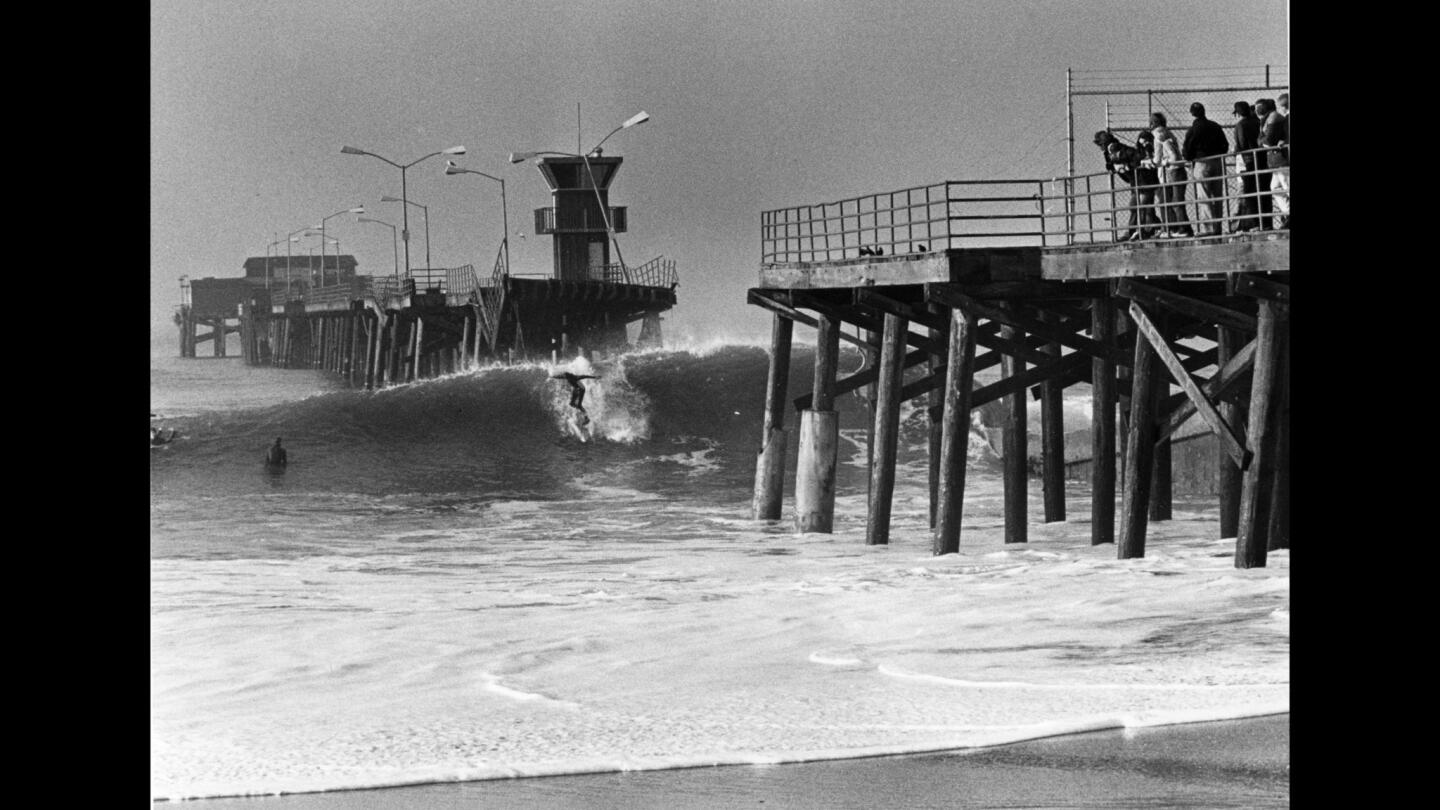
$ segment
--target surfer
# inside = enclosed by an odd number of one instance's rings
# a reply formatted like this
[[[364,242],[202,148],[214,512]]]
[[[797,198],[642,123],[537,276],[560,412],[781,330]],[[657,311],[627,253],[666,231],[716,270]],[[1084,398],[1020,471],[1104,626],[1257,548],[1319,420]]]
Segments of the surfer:
[[[580,381],[586,379],[598,379],[598,375],[579,375],[566,372],[558,375],[552,375],[552,379],[559,379],[568,382],[571,387],[570,406],[580,413],[577,419],[582,424],[588,420],[588,415],[582,403],[586,392]]]
[[[274,444],[267,451],[265,462],[268,466],[286,466],[288,463],[287,456],[287,452],[281,445],[281,438],[277,437]]]

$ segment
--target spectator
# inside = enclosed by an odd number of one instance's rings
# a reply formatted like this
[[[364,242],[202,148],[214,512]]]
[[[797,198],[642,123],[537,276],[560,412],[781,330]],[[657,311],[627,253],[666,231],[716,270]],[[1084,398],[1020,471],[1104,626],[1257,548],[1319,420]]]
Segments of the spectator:
[[[1237,222],[1232,226],[1231,233],[1251,231],[1260,227],[1256,175],[1256,154],[1253,150],[1258,148],[1260,122],[1246,101],[1235,101],[1232,113],[1237,117],[1233,132],[1236,151],[1242,153],[1237,157],[1236,166],[1241,175],[1242,196],[1239,202]]]
[[[1190,104],[1190,112],[1194,119],[1186,135],[1182,150],[1183,159],[1194,162],[1194,170],[1200,191],[1208,201],[1204,204],[1209,211],[1205,221],[1200,223],[1200,235],[1221,235],[1224,211],[1225,184],[1223,178],[1223,157],[1229,150],[1229,143],[1220,125],[1206,117],[1204,105],[1199,102]]]
[[[1139,239],[1148,239],[1157,236],[1159,221],[1155,209],[1156,198],[1160,180],[1156,168],[1153,133],[1143,130],[1137,135],[1136,148],[1139,153],[1140,162],[1136,170],[1135,194],[1140,226]]]
[[[1135,171],[1140,161],[1139,152],[1134,148],[1120,142],[1107,130],[1095,132],[1094,143],[1102,150],[1107,170],[1127,184],[1135,184]],[[1122,194],[1121,202],[1112,204],[1112,217],[1119,213],[1122,205],[1129,208],[1128,229],[1115,235],[1115,241],[1127,241],[1138,236],[1136,207],[1133,192],[1128,200],[1124,199]]]
[[[1259,206],[1261,230],[1269,230],[1273,223],[1273,201],[1270,193],[1271,177],[1268,162],[1268,149],[1256,153],[1256,162],[1257,170],[1256,179],[1257,195]],[[1259,127],[1262,131],[1265,117],[1264,109],[1270,100],[1262,98],[1255,101],[1252,107],[1259,123]],[[1259,145],[1259,136],[1257,132],[1257,145]]]
[[[1162,226],[1161,237],[1188,237],[1194,235],[1185,208],[1185,187],[1188,177],[1180,145],[1174,135],[1168,129],[1166,116],[1157,112],[1151,114],[1152,133],[1156,142],[1156,158],[1161,170],[1163,184],[1161,188],[1162,206]]]
[[[1290,213],[1288,136],[1287,119],[1276,110],[1274,103],[1267,99],[1263,99],[1265,106],[1263,113],[1264,119],[1261,130],[1260,139],[1262,147],[1272,147],[1265,152],[1271,175],[1270,189],[1277,215],[1276,229],[1288,229]]]

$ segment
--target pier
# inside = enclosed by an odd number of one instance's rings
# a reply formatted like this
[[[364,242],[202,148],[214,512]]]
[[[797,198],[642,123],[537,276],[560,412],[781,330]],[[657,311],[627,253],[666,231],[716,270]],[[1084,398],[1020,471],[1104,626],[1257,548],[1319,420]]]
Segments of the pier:
[[[1236,537],[1235,566],[1264,566],[1268,550],[1289,544],[1288,398],[1290,233],[1274,218],[1241,215],[1240,202],[1252,190],[1237,151],[1222,157],[1224,197],[1204,201],[1192,177],[1186,197],[1190,224],[1218,235],[1124,241],[1123,222],[1141,198],[1107,172],[1057,178],[950,181],[761,213],[759,284],[748,291],[748,302],[772,312],[771,362],[752,507],[755,519],[782,519],[788,408],[794,407],[799,437],[792,519],[798,532],[833,531],[837,440],[836,395],[874,386],[866,543],[887,544],[896,459],[895,434],[902,402],[924,396],[930,426],[929,479],[933,553],[959,551],[970,411],[991,402],[1003,402],[1004,542],[1024,543],[1031,520],[1066,521],[1061,392],[1085,382],[1092,394],[1091,542],[1115,544],[1119,559],[1144,557],[1148,522],[1170,517],[1170,436],[1197,414],[1217,440],[1221,537]],[[814,329],[816,358],[812,390],[787,401],[786,379],[795,323]],[[1040,402],[1043,515],[1027,513],[1026,396]],[[837,379],[839,341],[853,343],[868,357],[863,371]],[[975,387],[976,372],[999,365],[1000,381]]]
[[[608,206],[608,191],[622,157],[542,157],[535,162],[552,191],[555,205],[535,210],[535,233],[553,236],[554,260],[551,274],[512,274],[504,240],[488,272],[477,272],[472,265],[450,268],[412,268],[406,276],[358,275],[351,255],[250,257],[244,262],[245,278],[194,279],[182,285],[182,303],[176,313],[182,357],[194,357],[196,343],[214,339],[216,356],[225,356],[224,336],[238,331],[245,363],[290,368],[313,368],[339,375],[352,385],[371,389],[457,372],[479,364],[541,359],[553,362],[583,354],[617,352],[630,345],[628,326],[639,323],[635,347],[661,344],[662,314],[676,304],[677,273],[674,261],[660,256],[636,266],[610,260],[616,233],[626,231],[626,208]],[[212,331],[197,335],[201,325]]]

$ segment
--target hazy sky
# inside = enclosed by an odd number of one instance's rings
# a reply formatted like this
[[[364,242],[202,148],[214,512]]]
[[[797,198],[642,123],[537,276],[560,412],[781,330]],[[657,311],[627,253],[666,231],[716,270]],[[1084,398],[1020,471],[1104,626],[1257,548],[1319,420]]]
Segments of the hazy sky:
[[[1282,0],[1163,2],[972,0],[722,0],[385,0],[151,0],[151,303],[154,328],[168,328],[181,277],[237,277],[245,257],[264,255],[267,243],[355,204],[398,226],[400,203],[380,203],[381,195],[400,195],[400,171],[374,158],[339,154],[346,143],[403,163],[456,144],[468,147],[459,164],[506,179],[514,272],[548,272],[551,239],[533,235],[533,209],[549,204],[549,193],[533,165],[507,163],[509,151],[577,148],[576,103],[582,106],[581,148],[587,149],[629,116],[644,109],[652,121],[611,137],[604,151],[626,158],[612,188],[611,203],[629,207],[629,232],[618,236],[627,264],[636,265],[661,254],[678,260],[680,304],[666,316],[667,334],[712,337],[763,334],[769,319],[744,299],[758,277],[760,211],[955,179],[1052,176],[1065,173],[1065,70],[1212,68],[1288,63],[1288,4]],[[409,198],[429,206],[433,264],[491,269],[502,233],[499,184],[475,175],[443,176],[443,156],[408,170]],[[390,230],[346,215],[329,220],[327,230],[359,261],[359,273],[386,275],[394,269]],[[424,265],[424,220],[412,206],[411,264]],[[1101,122],[1076,117],[1077,156]],[[1211,115],[1228,124],[1228,108]]]

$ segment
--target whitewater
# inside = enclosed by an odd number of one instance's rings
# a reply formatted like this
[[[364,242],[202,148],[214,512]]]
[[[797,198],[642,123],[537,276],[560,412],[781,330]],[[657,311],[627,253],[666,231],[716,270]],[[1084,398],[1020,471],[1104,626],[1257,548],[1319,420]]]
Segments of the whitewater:
[[[866,485],[863,401],[842,396],[842,457],[834,535],[796,534],[789,523],[748,519],[768,358],[757,346],[722,346],[637,353],[594,364],[585,402],[595,421],[595,440],[581,444],[564,429],[567,393],[548,364],[485,368],[376,392],[352,391],[314,371],[248,368],[236,362],[152,357],[151,408],[185,438],[151,454],[151,747],[153,799],[241,796],[574,773],[813,760],[957,749],[1091,730],[1228,719],[1289,711],[1289,551],[1270,552],[1267,568],[1235,570],[1232,539],[1219,538],[1213,500],[1176,497],[1173,520],[1151,524],[1145,559],[1116,561],[1114,545],[1089,546],[1089,491],[1067,491],[1068,522],[1041,525],[1039,480],[1030,480],[1030,543],[1005,545],[994,428],[978,413],[973,428],[960,554],[930,555],[923,409],[906,409],[890,546],[864,546]],[[1067,445],[1084,446],[1088,388],[1067,392]],[[264,471],[260,457],[276,435],[284,436],[292,463],[282,476]],[[791,397],[809,391],[810,354],[797,349],[791,368]],[[793,468],[786,481],[786,510],[793,507]],[[860,362],[846,354],[842,374]]]

